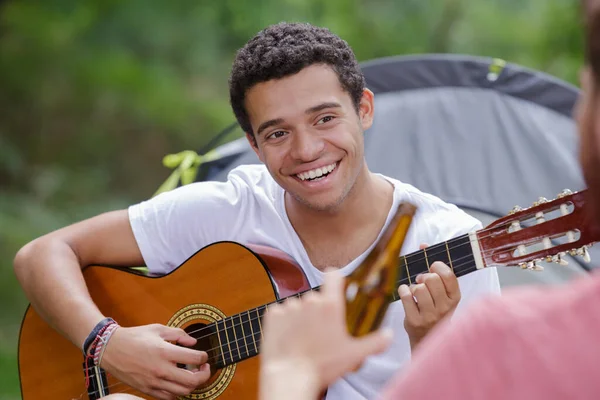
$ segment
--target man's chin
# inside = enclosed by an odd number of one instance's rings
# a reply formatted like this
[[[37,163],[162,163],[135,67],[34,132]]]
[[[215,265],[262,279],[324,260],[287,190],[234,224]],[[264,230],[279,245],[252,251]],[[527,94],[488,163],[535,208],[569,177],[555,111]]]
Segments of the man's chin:
[[[312,211],[323,212],[335,212],[340,206],[342,202],[341,199],[333,199],[329,196],[321,198],[307,198],[294,193],[290,193],[293,200],[300,204],[303,207]]]

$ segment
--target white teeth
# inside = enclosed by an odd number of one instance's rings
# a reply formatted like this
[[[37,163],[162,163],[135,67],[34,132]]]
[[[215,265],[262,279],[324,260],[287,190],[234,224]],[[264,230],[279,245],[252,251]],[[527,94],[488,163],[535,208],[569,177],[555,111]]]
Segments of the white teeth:
[[[301,180],[312,179],[319,177],[330,172],[334,170],[338,163],[334,163],[327,166],[319,168],[309,171],[298,174],[297,175]]]

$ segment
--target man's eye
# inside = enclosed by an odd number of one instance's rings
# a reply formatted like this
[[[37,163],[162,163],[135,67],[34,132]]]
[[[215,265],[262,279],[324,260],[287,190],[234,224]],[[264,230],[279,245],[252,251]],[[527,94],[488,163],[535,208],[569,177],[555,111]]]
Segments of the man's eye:
[[[273,138],[274,139],[279,138],[285,135],[286,132],[284,131],[275,131],[277,132],[273,132],[270,136],[269,134],[269,138]]]
[[[322,118],[318,121],[318,125],[319,124],[325,123],[328,122],[335,118],[332,116],[326,116]]]

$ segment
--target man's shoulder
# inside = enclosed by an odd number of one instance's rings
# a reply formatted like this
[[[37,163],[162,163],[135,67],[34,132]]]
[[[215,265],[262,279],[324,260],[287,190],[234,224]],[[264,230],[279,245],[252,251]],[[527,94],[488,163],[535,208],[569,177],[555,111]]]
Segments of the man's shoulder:
[[[267,187],[271,188],[275,182],[264,164],[243,164],[231,169],[227,175],[227,181],[236,180],[241,181],[251,186],[263,187]]]
[[[244,164],[231,169],[228,173],[225,181],[201,181],[186,185],[179,189],[187,188],[188,193],[212,194],[216,192],[230,192],[233,190],[241,194],[252,195],[267,192],[271,193],[275,192],[278,186],[271,176],[266,168],[263,164]]]
[[[258,203],[262,204],[266,202],[271,204],[277,195],[277,185],[263,165],[242,165],[233,169],[229,172],[225,181],[197,181],[162,193],[152,198],[133,205],[132,208],[147,207],[164,209],[173,207],[198,209],[199,205],[209,210],[222,206],[228,208],[232,206],[240,206]]]
[[[387,179],[394,185],[396,194],[400,201],[409,201],[418,207],[420,217],[427,221],[431,220],[433,224],[440,226],[446,224],[453,226],[463,226],[467,225],[477,229],[481,227],[481,222],[467,213],[456,205],[441,198],[435,195],[424,191],[411,184],[385,176],[383,177]]]
[[[424,191],[411,184],[401,181],[397,179],[381,175],[395,186],[395,191],[399,194],[401,199],[410,201],[414,203],[418,206],[435,209],[436,208],[454,211],[458,209],[454,204],[448,202],[433,194]]]

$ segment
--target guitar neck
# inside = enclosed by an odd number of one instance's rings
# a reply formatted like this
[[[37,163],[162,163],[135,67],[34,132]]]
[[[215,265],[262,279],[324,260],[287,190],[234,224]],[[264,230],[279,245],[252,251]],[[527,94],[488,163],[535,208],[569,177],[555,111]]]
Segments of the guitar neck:
[[[458,278],[474,271],[484,266],[480,254],[474,254],[473,247],[478,248],[477,240],[475,234],[465,234],[452,239],[403,256],[399,256],[399,275],[400,279],[398,285],[405,284],[410,285],[414,283],[416,278],[419,274],[427,273],[434,262],[439,261],[444,263],[449,266]],[[395,293],[394,300],[400,299]]]

